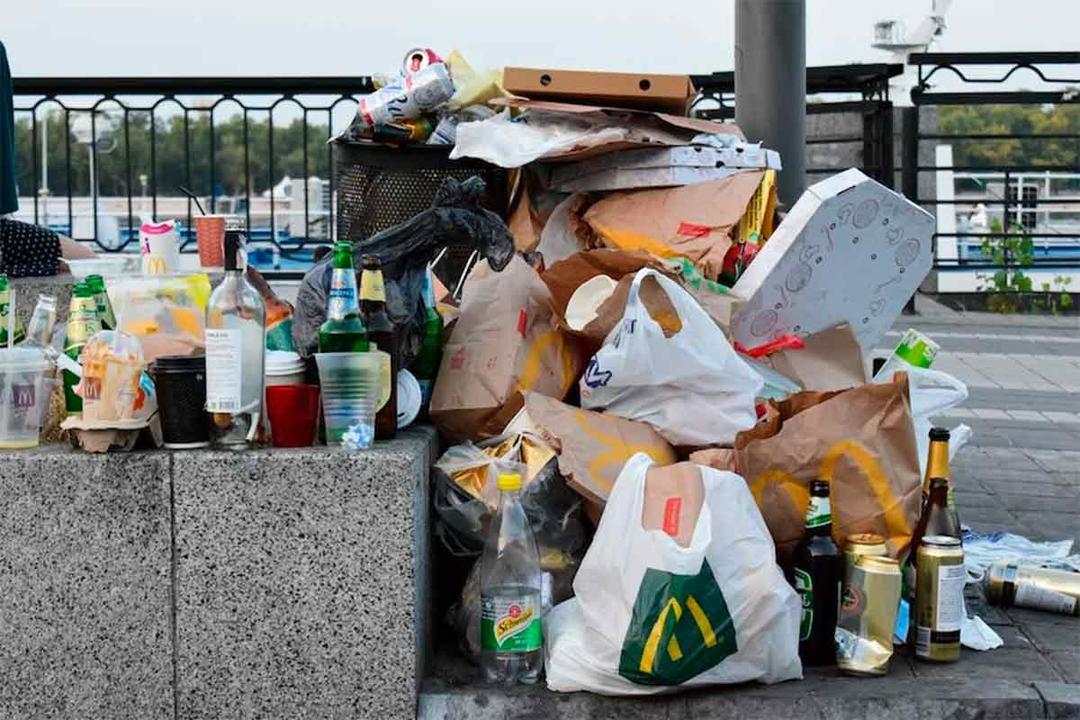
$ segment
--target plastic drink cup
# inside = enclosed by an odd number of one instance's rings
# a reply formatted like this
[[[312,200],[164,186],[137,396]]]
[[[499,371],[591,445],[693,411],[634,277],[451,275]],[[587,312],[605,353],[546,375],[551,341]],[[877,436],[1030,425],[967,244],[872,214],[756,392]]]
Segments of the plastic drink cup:
[[[226,215],[203,215],[192,218],[196,234],[196,240],[200,264],[204,268],[219,268],[224,266],[224,240],[226,220]]]
[[[179,244],[174,221],[167,221],[162,223],[144,223],[140,228],[140,244],[142,255],[142,266],[143,274],[150,275],[158,275],[175,273],[179,271],[180,256],[179,251]]]
[[[32,448],[38,445],[42,419],[49,402],[49,395],[45,375],[50,366],[47,356],[41,350],[29,348],[0,348],[0,449]]]
[[[274,447],[285,448],[308,447],[314,444],[319,414],[319,386],[307,384],[270,385],[266,388],[267,410],[271,428],[271,442]]]
[[[319,353],[315,356],[319,371],[327,445],[340,444],[342,436],[350,426],[358,424],[373,428],[376,411],[382,390],[380,383],[382,361],[378,353],[360,352],[356,353]]]
[[[205,411],[206,393],[206,360],[204,355],[192,356],[166,356],[158,358],[151,368],[156,388],[164,447],[171,449],[193,449],[209,446],[209,419]]]

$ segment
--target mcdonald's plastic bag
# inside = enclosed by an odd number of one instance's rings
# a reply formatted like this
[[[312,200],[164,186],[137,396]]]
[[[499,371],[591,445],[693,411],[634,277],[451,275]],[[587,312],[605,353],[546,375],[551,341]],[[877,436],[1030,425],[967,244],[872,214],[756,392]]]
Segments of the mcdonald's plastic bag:
[[[886,537],[890,556],[897,557],[907,548],[920,510],[921,480],[919,457],[913,427],[907,374],[898,373],[893,383],[872,383],[841,391],[798,393],[780,402],[772,402],[764,420],[749,431],[739,433],[735,440],[736,466],[746,480],[776,544],[780,561],[785,563],[803,534],[810,481],[816,478],[830,481],[834,540],[841,546],[851,534],[870,532]]]
[[[755,399],[765,385],[761,377],[737,355],[717,325],[686,290],[654,269],[638,270],[630,287],[621,323],[611,332],[588,365],[580,384],[582,407],[649,423],[672,445],[697,447],[730,444],[738,432],[753,427],[756,421]],[[670,310],[653,315],[641,299],[646,283],[656,283],[670,301]]]
[[[802,677],[797,644],[801,604],[776,565],[773,542],[742,477],[691,463],[659,469],[646,454],[637,454],[627,462],[611,494],[595,536],[574,581],[576,597],[555,607],[545,620],[547,683],[550,690],[565,692],[585,690],[608,695],[636,695],[669,692],[677,688],[758,681],[769,683]],[[695,519],[672,507],[671,497],[664,503],[660,529],[645,529],[644,512],[655,473],[667,471],[698,473],[701,503]],[[674,517],[693,523],[690,534],[670,526]],[[684,546],[676,538],[689,536]]]
[[[459,317],[444,350],[430,405],[431,418],[440,431],[453,441],[476,440],[499,435],[524,404],[523,393],[533,391],[562,400],[572,388],[583,366],[583,361],[574,341],[557,326],[550,292],[536,271],[519,255],[514,255],[503,271],[497,272],[484,262],[479,263],[466,280]]]

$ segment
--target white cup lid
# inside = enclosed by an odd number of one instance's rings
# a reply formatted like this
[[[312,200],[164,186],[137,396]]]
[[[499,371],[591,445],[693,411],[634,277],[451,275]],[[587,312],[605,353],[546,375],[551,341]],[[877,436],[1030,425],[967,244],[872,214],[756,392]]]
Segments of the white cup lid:
[[[289,375],[305,371],[306,366],[299,354],[293,351],[272,350],[266,352],[265,363],[265,375],[272,376]]]

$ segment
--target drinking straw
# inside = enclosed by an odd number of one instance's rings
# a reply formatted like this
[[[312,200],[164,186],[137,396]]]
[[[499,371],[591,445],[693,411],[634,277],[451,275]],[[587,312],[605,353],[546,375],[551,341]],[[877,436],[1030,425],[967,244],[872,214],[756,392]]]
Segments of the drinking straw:
[[[199,200],[192,191],[181,185],[182,186],[177,186],[178,190],[180,191],[195,203],[199,210],[202,215],[207,215],[206,211],[202,206]]]

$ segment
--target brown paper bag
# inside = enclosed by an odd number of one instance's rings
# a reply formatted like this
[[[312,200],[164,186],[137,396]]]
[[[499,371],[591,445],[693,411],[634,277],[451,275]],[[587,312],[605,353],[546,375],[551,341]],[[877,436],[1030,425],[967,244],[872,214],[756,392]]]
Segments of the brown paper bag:
[[[526,393],[523,416],[508,426],[507,431],[530,431],[539,435],[559,452],[559,470],[566,478],[568,485],[588,500],[603,505],[626,461],[638,452],[647,453],[659,466],[676,463],[676,455],[668,443],[648,425],[574,407],[537,393]]]
[[[704,486],[699,467],[690,461],[663,467],[655,466],[647,470],[641,521],[643,529],[661,531],[673,538],[680,547],[689,547],[704,500]]]
[[[460,315],[444,351],[430,406],[430,414],[435,425],[453,441],[472,440],[498,435],[523,405],[522,393],[532,390],[563,399],[575,383],[583,367],[583,360],[573,339],[556,327],[550,293],[535,270],[520,256],[515,256],[501,273],[494,272],[486,262],[479,264],[466,281]]]
[[[825,391],[845,389],[861,385],[867,381],[862,350],[850,325],[843,323],[804,338],[805,348],[798,350],[784,350],[771,355],[769,359],[773,368],[808,390]]]
[[[672,188],[622,192],[613,193],[595,204],[586,212],[585,218],[607,246],[633,252],[643,251],[661,258],[686,257],[697,264],[706,278],[715,279],[720,276],[724,257],[732,243],[731,232],[742,217],[764,174],[759,170],[739,173],[719,180]]]
[[[632,277],[639,270],[647,266],[667,273],[664,264],[643,253],[632,253],[610,249],[596,249],[580,252],[554,264],[543,273],[542,278],[551,291],[558,322],[565,331],[583,339],[586,354],[592,354],[622,319]],[[566,324],[565,317],[567,305],[577,288],[597,275],[605,275],[619,281],[615,291],[598,309],[597,317],[580,331],[571,330]],[[651,315],[660,322],[662,318],[678,318],[669,299],[656,282],[644,283],[641,293],[642,302]]]
[[[803,534],[810,480],[818,478],[831,482],[831,502],[834,539],[841,548],[852,533],[873,532],[885,537],[893,558],[905,550],[919,515],[921,493],[918,452],[911,419],[907,376],[899,373],[895,382],[888,384],[867,384],[848,390],[828,393],[802,392],[774,405],[777,412],[752,429],[738,434],[735,441],[738,470],[748,483],[776,543],[779,558],[786,560]]]

